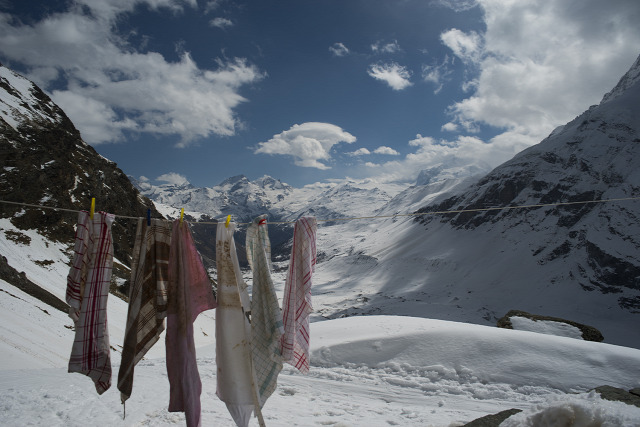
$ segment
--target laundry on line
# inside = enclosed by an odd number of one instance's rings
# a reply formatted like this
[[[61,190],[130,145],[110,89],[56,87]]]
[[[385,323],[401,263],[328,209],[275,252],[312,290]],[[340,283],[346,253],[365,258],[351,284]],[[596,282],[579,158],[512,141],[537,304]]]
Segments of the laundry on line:
[[[143,218],[138,219],[132,267],[126,327],[118,383],[122,404],[132,395],[135,366],[158,340],[166,325],[166,365],[170,387],[168,412],[185,412],[186,427],[199,427],[201,423],[200,397],[202,390],[194,342],[193,323],[202,311],[216,309],[216,336],[217,396],[225,403],[237,426],[246,427],[253,412],[263,427],[262,408],[276,387],[276,380],[284,362],[305,373],[309,370],[309,315],[311,311],[311,286],[316,257],[316,222],[314,217],[301,217],[295,224],[292,252],[281,311],[271,277],[271,264],[266,215],[255,218],[247,238],[247,253],[255,277],[254,292],[251,298],[239,267],[234,238],[235,222],[219,221],[216,238],[217,274],[217,295],[193,240],[190,224],[177,219],[171,222],[153,219],[150,226]],[[75,334],[68,371],[84,374],[93,380],[97,393],[102,394],[110,388],[112,371],[106,310],[113,265],[113,242],[111,225],[116,216],[103,212],[79,211],[75,237],[74,257],[67,279],[67,302],[70,306],[69,315],[75,323]]]

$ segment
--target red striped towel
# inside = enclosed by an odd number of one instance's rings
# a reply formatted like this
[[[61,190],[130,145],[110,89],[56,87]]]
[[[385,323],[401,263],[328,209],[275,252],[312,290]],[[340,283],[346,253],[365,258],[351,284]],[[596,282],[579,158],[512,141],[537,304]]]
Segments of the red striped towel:
[[[70,306],[69,316],[75,321],[75,336],[67,372],[77,372],[88,376],[94,381],[97,392],[101,394],[111,386],[111,368],[109,338],[107,324],[107,301],[111,280],[113,261],[113,249],[111,229],[115,216],[102,212],[96,212],[92,221],[85,210],[79,213],[75,239],[74,257],[67,279],[66,301]]]
[[[283,312],[284,334],[281,340],[281,353],[284,360],[304,373],[309,371],[309,316],[312,311],[311,295],[312,277],[316,262],[316,239],[317,223],[315,217],[302,217],[295,223],[292,252],[285,287],[283,305]]]

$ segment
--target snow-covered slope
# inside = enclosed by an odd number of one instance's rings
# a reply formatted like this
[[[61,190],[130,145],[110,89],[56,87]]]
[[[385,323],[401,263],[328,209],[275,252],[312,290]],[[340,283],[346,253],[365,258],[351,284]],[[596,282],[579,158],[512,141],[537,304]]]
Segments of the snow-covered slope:
[[[492,325],[509,310],[518,309],[538,314],[561,317],[594,326],[603,332],[605,341],[640,348],[640,329],[636,328],[640,312],[640,264],[636,255],[640,252],[639,200],[460,214],[452,216],[427,214],[436,211],[591,200],[640,196],[640,87],[636,77],[640,66],[637,62],[618,86],[601,103],[550,135],[546,140],[516,156],[473,185],[457,187],[458,195],[444,199],[431,192],[436,203],[424,203],[422,224],[401,218],[384,221],[365,221],[345,227],[339,234],[324,229],[319,233],[323,258],[317,269],[316,292],[324,299],[316,305],[316,318],[364,314],[397,314],[445,319]],[[398,205],[416,206],[410,197],[402,196]]]

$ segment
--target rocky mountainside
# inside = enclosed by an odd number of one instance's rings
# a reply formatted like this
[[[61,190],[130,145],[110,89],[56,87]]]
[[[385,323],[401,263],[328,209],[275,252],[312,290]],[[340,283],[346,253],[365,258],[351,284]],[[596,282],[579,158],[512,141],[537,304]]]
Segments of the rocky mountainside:
[[[617,86],[605,96],[599,105],[593,106],[571,122],[556,130],[541,143],[524,151],[494,170],[464,193],[418,210],[422,212],[584,201],[640,197],[640,57]],[[615,295],[620,307],[634,313],[640,313],[640,223],[640,201],[620,201],[604,203],[588,203],[520,209],[464,213],[440,217],[426,215],[420,220],[429,230],[444,222],[454,229],[504,234],[506,240],[515,233],[524,233],[528,236],[536,236],[535,243],[523,234],[515,245],[530,245],[528,256],[544,270],[558,270],[550,279],[554,286],[569,286],[576,283],[585,292],[595,292]]]
[[[153,204],[139,193],[116,164],[102,157],[91,147],[83,141],[80,134],[62,110],[54,104],[48,96],[33,83],[5,67],[0,66],[0,168],[0,200],[76,210],[89,210],[92,196],[96,198],[96,210],[109,212],[124,216],[145,216],[147,208],[151,208],[155,217],[160,217]],[[72,244],[77,215],[67,212],[0,203],[0,218],[8,218],[13,226],[21,230],[35,230],[53,242]],[[115,221],[114,228],[114,249],[116,258],[125,265],[129,264],[136,224],[130,220]],[[20,239],[19,232],[12,231],[11,239]]]

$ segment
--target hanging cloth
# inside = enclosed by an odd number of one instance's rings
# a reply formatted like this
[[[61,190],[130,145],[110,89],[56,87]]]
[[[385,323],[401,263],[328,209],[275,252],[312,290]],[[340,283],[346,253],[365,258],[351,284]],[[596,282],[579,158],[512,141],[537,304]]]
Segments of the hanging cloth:
[[[164,322],[167,310],[168,265],[169,261],[171,238],[171,224],[165,220],[151,219],[149,227],[146,220],[138,220],[131,272],[128,314],[120,368],[118,375],[118,388],[121,393],[121,399],[123,403],[131,396],[135,366],[158,340],[165,327]]]
[[[227,227],[224,221],[220,221],[217,226],[216,237],[216,261],[218,277],[217,295],[219,304],[216,313],[216,352],[217,374],[217,395],[225,403],[237,426],[244,427],[248,425],[255,403],[255,396],[252,387],[250,340],[251,333],[250,325],[246,315],[250,308],[250,303],[246,284],[243,280],[239,266],[234,239],[235,223],[229,223]]]
[[[280,340],[284,332],[281,310],[271,277],[270,243],[266,221],[266,215],[260,215],[248,227],[246,237],[246,244],[247,258],[253,274],[252,296],[251,303],[251,341],[253,368],[260,405],[262,407],[268,398],[275,391],[277,384],[277,377],[282,369],[283,365],[280,353]]]
[[[281,353],[285,362],[289,363],[303,373],[307,373],[309,369],[309,316],[312,311],[311,295],[312,277],[316,262],[316,239],[317,223],[315,217],[302,217],[295,222],[294,235],[289,267],[285,284],[283,307],[284,334],[281,340]]]
[[[113,261],[113,250],[111,226],[116,216],[102,212],[95,212],[92,220],[88,212],[82,210],[79,214],[75,238],[74,256],[67,280],[66,300],[70,307],[69,314],[75,324],[75,335],[67,372],[77,372],[89,376],[94,382],[98,395],[103,393],[111,386],[111,367],[109,337],[107,323],[107,301],[111,280]]]
[[[201,409],[200,398],[202,387],[197,365],[193,331],[193,324],[199,313],[216,307],[212,286],[199,254],[196,249],[188,223],[175,220],[173,224],[168,271],[169,280],[167,298],[166,364],[170,388],[169,412],[185,412],[187,427],[197,427],[201,425]]]

